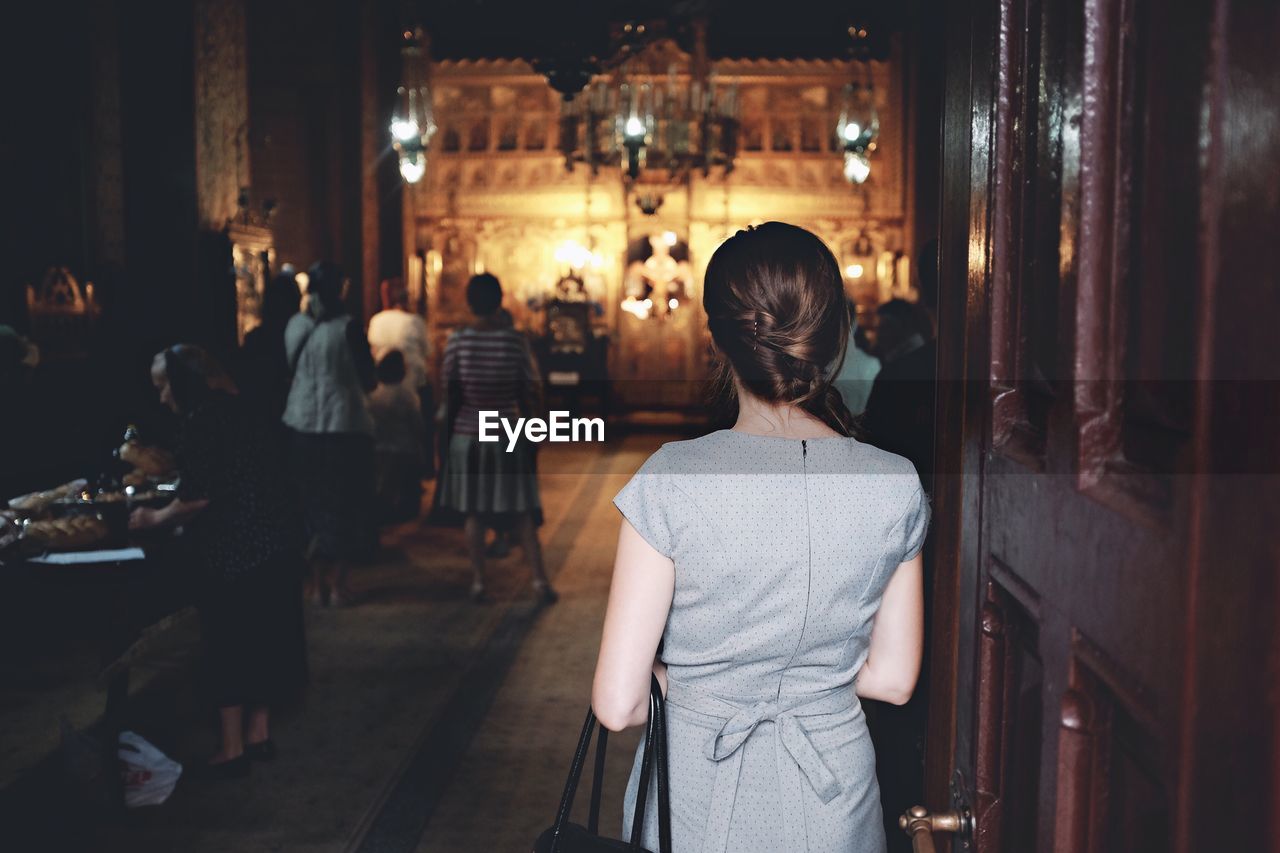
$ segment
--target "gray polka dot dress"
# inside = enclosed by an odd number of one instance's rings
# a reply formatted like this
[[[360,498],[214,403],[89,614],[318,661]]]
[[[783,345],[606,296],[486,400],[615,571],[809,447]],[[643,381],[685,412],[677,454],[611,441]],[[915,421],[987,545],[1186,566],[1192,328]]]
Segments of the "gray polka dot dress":
[[[661,653],[669,674],[668,725],[673,845],[676,853],[772,853],[779,851],[882,853],[886,848],[872,746],[853,681],[866,659],[873,619],[895,567],[921,551],[930,513],[914,467],[905,459],[850,438],[789,439],[722,430],[697,439],[665,444],[646,461],[613,502],[648,543],[675,563],[675,588]],[[638,785],[639,752],[626,794],[623,838],[628,837]],[[656,808],[646,809],[645,848],[657,851]]]

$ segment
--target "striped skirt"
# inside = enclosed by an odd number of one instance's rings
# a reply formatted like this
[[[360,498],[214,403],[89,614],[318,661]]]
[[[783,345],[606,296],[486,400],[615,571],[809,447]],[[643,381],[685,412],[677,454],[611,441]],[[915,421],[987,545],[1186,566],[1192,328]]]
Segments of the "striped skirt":
[[[478,514],[486,517],[529,513],[538,514],[541,508],[531,448],[521,441],[511,452],[506,452],[506,441],[480,443],[475,436],[454,433],[450,441],[443,471],[438,484],[440,505],[463,514]]]

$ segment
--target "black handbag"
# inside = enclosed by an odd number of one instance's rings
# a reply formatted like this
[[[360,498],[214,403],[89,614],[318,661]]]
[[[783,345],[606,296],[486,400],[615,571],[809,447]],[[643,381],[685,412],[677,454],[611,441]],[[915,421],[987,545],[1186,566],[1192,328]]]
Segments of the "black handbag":
[[[650,710],[646,728],[638,791],[630,842],[600,837],[598,827],[608,733],[607,729],[600,727],[596,748],[594,774],[587,827],[569,822],[569,817],[590,744],[591,735],[597,721],[593,712],[589,709],[575,752],[562,798],[554,825],[541,833],[534,845],[533,853],[606,853],[612,851],[631,851],[635,853],[650,853],[640,846],[651,774],[656,771],[659,839],[659,853],[671,853],[671,840],[665,707],[662,692],[656,677],[651,677]]]

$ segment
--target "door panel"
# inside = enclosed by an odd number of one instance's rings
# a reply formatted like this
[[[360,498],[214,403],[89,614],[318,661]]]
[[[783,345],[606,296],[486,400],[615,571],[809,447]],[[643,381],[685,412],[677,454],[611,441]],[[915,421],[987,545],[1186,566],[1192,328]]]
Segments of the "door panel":
[[[1204,10],[1183,4],[1177,9],[1153,8],[1150,0],[1112,0],[1089,4],[1085,9],[1095,22],[1086,32],[1083,77],[1088,93],[1084,97],[1080,151],[1080,237],[1076,307],[1076,405],[1079,422],[1079,476],[1083,487],[1129,512],[1157,516],[1174,511],[1174,475],[1187,471],[1194,369],[1198,226],[1197,144],[1189,129],[1197,126],[1202,97],[1196,75],[1205,69],[1205,46],[1193,39],[1173,46],[1169,41],[1209,26]]]
[[[979,849],[1033,850],[1036,846],[1042,709],[1044,701],[1044,670],[1039,651],[1039,597],[1011,573],[993,566],[993,580],[988,582],[980,626],[978,673],[978,728],[974,779]]]
[[[1000,26],[996,94],[993,254],[991,260],[991,337],[992,445],[1036,467],[1044,467],[1050,413],[1056,392],[1059,313],[1056,265],[1060,211],[1059,183],[1053,179],[1061,164],[1060,51],[1061,34],[1052,22],[1059,5],[1050,0],[1006,0],[999,5]]]
[[[1055,850],[1070,853],[1078,851],[1163,851],[1171,849],[1169,787],[1163,783],[1170,769],[1163,759],[1159,741],[1151,737],[1152,718],[1143,696],[1118,678],[1101,676],[1087,660],[1108,668],[1099,651],[1081,639],[1083,653],[1071,661],[1069,686],[1063,694],[1059,746],[1062,757],[1058,772],[1058,803],[1056,811]]]
[[[1246,80],[1280,85],[1280,53],[1238,21],[1280,37],[1280,16],[1236,0],[972,0],[949,8],[941,196],[938,435],[935,502],[937,571],[927,792],[934,812],[952,806],[955,783],[978,820],[970,847],[984,853],[1278,849],[1271,837],[1249,840],[1246,802],[1256,815],[1278,802],[1277,696],[1260,692],[1258,677],[1280,671],[1274,608],[1280,597],[1274,536],[1280,513],[1280,341],[1247,305],[1280,312],[1280,240],[1262,238],[1261,222],[1280,234],[1280,142],[1245,144],[1259,120],[1280,121],[1280,101],[1238,96]],[[1250,272],[1270,276],[1271,286],[1243,295]]]

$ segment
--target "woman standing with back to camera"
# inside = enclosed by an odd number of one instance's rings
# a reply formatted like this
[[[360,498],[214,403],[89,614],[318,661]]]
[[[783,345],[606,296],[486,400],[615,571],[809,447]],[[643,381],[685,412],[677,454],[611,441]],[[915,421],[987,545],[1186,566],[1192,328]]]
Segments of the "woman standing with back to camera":
[[[346,582],[350,565],[369,554],[376,543],[376,530],[371,509],[374,501],[374,427],[365,395],[376,387],[375,369],[367,338],[345,308],[345,279],[339,266],[329,262],[318,262],[310,267],[305,309],[291,318],[284,330],[285,353],[292,380],[282,420],[291,429],[294,472],[309,540],[307,550],[314,578],[313,604],[341,606],[351,601]]]
[[[651,671],[666,690],[673,848],[682,851],[828,851],[881,853],[886,845],[872,748],[859,697],[904,703],[915,689],[922,653],[923,598],[920,555],[930,511],[912,463],[852,438],[852,419],[830,381],[849,334],[839,263],[817,236],[794,226],[773,222],[737,233],[716,251],[705,274],[704,303],[723,376],[736,392],[739,412],[734,428],[661,446],[614,500],[623,520],[593,692],[593,707],[602,724],[615,731],[645,722]],[[625,827],[629,827],[638,791],[638,759],[626,792]],[[645,846],[656,850],[656,809],[646,811]]]
[[[541,380],[526,340],[500,317],[503,294],[499,280],[491,274],[479,273],[468,281],[466,297],[475,322],[454,332],[446,344],[442,368],[442,382],[452,415],[452,433],[439,486],[439,504],[462,514],[473,574],[470,596],[475,602],[488,601],[484,579],[486,528],[491,527],[518,529],[532,577],[533,590],[540,603],[551,604],[559,599],[546,574],[535,522],[541,506],[531,448],[522,441],[509,453],[501,442],[479,442],[480,411],[493,411],[506,418],[516,418],[541,408],[537,386]]]

